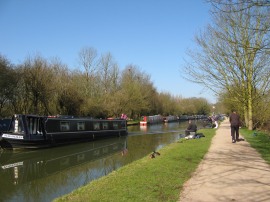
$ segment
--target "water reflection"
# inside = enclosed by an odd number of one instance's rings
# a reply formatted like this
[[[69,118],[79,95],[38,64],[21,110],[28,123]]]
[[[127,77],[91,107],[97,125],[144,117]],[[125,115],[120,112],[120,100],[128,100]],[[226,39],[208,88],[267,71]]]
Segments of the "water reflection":
[[[172,123],[152,125],[142,128],[139,126],[132,126],[128,128],[130,134],[126,137],[114,138],[61,147],[28,152],[23,152],[3,151],[0,155],[0,191],[1,201],[17,201],[24,202],[37,201],[44,202],[51,201],[55,198],[68,193],[88,183],[93,180],[108,174],[113,171],[123,166],[150,154],[153,150],[158,150],[166,145],[178,140],[180,135],[184,131],[187,126],[187,122],[176,122]],[[197,121],[198,129],[204,125]]]
[[[80,172],[86,172],[87,179],[85,183],[98,177],[104,173],[106,174],[116,168],[110,168],[110,166],[106,166],[107,162],[106,157],[114,154],[115,153],[127,152],[127,137],[108,139],[101,141],[96,141],[64,147],[26,152],[2,151],[0,158],[0,178],[2,183],[0,185],[0,193],[2,200],[14,199],[12,196],[15,190],[25,197],[28,192],[32,194],[25,199],[25,201],[37,201],[37,196],[40,202],[41,201],[46,198],[45,193],[49,193],[47,189],[61,189],[61,184],[64,183],[66,187],[66,182],[73,184],[74,182],[67,181],[73,176],[80,175]],[[100,162],[95,164],[97,166],[92,166],[91,170],[89,173],[85,167],[91,166],[90,163],[100,160]],[[27,187],[30,189],[26,192],[22,191]],[[37,187],[32,187],[33,184],[38,185]],[[49,179],[53,180],[50,182],[47,180]],[[28,186],[23,186],[28,183]],[[55,176],[52,178],[49,176]],[[34,192],[34,198],[32,195]],[[20,199],[19,201],[24,201]]]
[[[137,125],[128,127],[129,135],[138,134],[151,134],[162,133],[173,132],[177,132],[181,133],[184,132],[184,131],[187,126],[187,121],[183,121],[179,122],[175,122],[160,124],[155,124],[144,126]],[[201,122],[202,121],[198,122],[199,126],[202,126]]]

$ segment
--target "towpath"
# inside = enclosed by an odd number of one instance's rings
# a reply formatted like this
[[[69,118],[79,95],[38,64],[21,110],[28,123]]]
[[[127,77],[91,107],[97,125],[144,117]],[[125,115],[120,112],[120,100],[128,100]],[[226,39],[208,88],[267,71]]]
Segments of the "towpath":
[[[209,150],[193,175],[184,185],[184,188],[180,195],[179,201],[184,202],[226,202],[230,201],[253,202],[259,202],[270,201],[270,166],[263,160],[258,152],[250,146],[248,142],[242,141],[235,143],[231,143],[230,128],[230,124],[227,118],[221,124],[217,130],[216,135],[214,136]]]

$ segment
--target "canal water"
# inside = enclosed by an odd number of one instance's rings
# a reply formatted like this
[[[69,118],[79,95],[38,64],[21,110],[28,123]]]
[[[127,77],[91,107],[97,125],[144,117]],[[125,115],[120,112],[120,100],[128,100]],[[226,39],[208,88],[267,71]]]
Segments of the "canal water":
[[[12,151],[0,150],[0,201],[10,202],[13,201],[28,202],[35,201],[44,202],[51,201],[55,198],[59,197],[87,184],[93,180],[102,177],[123,166],[148,155],[154,150],[158,150],[166,145],[175,142],[180,138],[179,134],[183,134],[188,123],[185,121],[164,124],[160,124],[141,127],[137,125],[128,127],[129,135],[126,137],[119,137],[73,145],[54,148],[31,151]],[[205,123],[201,121],[197,121],[198,128],[202,128]]]

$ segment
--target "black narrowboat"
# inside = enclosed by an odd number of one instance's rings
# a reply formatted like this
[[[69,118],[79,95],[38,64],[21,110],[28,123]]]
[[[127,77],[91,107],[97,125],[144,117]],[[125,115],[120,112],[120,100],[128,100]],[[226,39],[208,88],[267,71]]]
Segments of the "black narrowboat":
[[[10,120],[8,129],[4,131],[0,131],[0,147],[5,148],[14,149],[18,148],[29,149],[33,149],[51,147],[79,142],[90,141],[97,139],[116,136],[127,136],[127,122],[123,119],[98,119],[67,116],[52,116],[54,117],[32,115],[16,114]]]

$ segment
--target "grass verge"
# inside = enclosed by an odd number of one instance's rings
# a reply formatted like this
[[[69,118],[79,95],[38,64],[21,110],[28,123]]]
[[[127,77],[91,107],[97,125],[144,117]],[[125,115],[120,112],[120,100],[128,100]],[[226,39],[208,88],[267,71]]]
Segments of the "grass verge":
[[[257,150],[261,155],[264,160],[269,164],[270,164],[270,152],[269,154],[270,148],[270,137],[268,134],[261,132],[255,131],[251,131],[247,129],[240,129],[241,136],[242,135],[245,139],[245,140],[249,142],[251,146]]]
[[[159,150],[161,155],[154,158],[145,157],[121,168],[97,180],[92,181],[91,183],[76,190],[71,193],[59,198],[54,201],[126,201],[177,201],[179,198],[179,194],[185,181],[189,179],[208,150],[210,146],[212,138],[215,133],[216,129],[203,129],[199,131],[205,135],[204,138],[188,140],[182,139]]]

